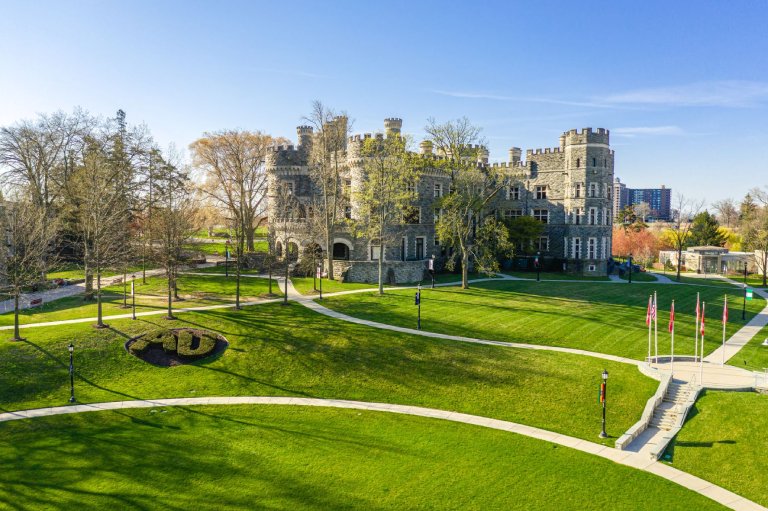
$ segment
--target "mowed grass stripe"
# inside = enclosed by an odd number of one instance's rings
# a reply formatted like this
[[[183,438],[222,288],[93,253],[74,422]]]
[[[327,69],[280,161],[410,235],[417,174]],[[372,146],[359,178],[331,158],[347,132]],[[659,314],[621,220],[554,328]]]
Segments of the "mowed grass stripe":
[[[676,301],[676,354],[693,354],[696,292],[707,304],[706,351],[710,352],[720,346],[720,320],[724,295],[728,293],[730,321],[725,329],[728,338],[745,324],[741,319],[740,289],[689,286],[582,283],[505,281],[492,281],[474,284],[468,291],[455,287],[422,290],[422,329],[443,333],[494,340],[540,344],[581,349],[640,359],[648,355],[648,334],[645,319],[649,294],[658,291],[658,344],[660,353],[669,353],[671,340],[667,329],[671,300]],[[413,328],[417,323],[412,291],[388,290],[383,297],[372,294],[331,297],[322,303],[330,308],[363,319]],[[747,303],[747,322],[765,306],[765,300],[759,297]],[[655,349],[655,333],[652,340]]]

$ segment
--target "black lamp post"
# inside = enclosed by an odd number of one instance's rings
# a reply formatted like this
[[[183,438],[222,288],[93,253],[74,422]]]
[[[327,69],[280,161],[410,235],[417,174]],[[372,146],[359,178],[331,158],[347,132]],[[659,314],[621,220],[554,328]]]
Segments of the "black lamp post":
[[[417,329],[419,330],[421,329],[420,314],[420,305],[421,289],[421,285],[419,284],[418,283],[417,290],[415,297],[415,304],[417,307]]]
[[[69,402],[72,403],[76,402],[74,391],[74,364],[73,360],[74,346],[71,342],[68,346],[69,356],[69,364],[70,386],[70,391],[71,389],[70,395]]]
[[[599,436],[601,438],[607,438],[608,436],[606,432],[606,402],[607,388],[608,372],[604,369],[602,373],[602,380],[600,390],[600,398],[602,406],[602,430]]]
[[[319,277],[319,299],[322,300],[322,267],[323,269],[322,263],[318,265],[317,270],[317,274]]]
[[[541,281],[540,280],[541,266],[540,256],[540,252],[537,252],[537,254],[534,262],[536,267],[537,273],[537,282]]]
[[[742,316],[742,320],[745,320],[746,301],[747,293],[747,263],[745,260],[744,265],[744,292],[743,301]]]
[[[132,303],[132,319],[136,321],[136,310],[135,289],[135,284],[136,274],[132,275],[131,289]]]
[[[629,270],[628,279],[628,283],[631,283],[632,281],[632,256],[631,252],[628,256]]]

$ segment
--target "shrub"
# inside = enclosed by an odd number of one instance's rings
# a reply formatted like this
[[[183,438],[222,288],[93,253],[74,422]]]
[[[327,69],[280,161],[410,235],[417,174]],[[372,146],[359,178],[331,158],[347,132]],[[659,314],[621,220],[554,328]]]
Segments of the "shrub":
[[[205,333],[195,332],[188,330],[182,330],[177,332],[178,337],[177,346],[177,352],[180,357],[194,357],[196,358],[205,356],[209,354],[215,349],[217,340],[215,336]]]
[[[130,349],[131,353],[137,354],[144,353],[151,345],[160,344],[162,345],[165,352],[170,353],[176,352],[176,346],[177,342],[173,331],[161,329],[157,329],[144,334],[131,344]]]

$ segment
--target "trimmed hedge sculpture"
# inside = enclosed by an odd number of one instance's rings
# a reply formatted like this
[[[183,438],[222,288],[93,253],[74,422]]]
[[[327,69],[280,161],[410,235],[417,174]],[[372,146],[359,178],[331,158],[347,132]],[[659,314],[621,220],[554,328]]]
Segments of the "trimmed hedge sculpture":
[[[228,345],[227,340],[217,333],[197,329],[181,328],[179,329],[158,329],[150,331],[128,341],[125,346],[129,352],[141,359],[157,365],[170,366],[182,364],[208,357],[223,351]]]

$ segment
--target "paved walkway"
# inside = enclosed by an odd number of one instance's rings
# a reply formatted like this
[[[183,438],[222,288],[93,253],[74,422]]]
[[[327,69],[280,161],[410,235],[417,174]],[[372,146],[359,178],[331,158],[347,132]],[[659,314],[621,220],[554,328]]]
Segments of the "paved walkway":
[[[0,422],[76,413],[99,411],[172,406],[227,405],[283,405],[325,407],[351,409],[401,414],[445,420],[505,431],[570,448],[656,475],[713,500],[733,510],[742,511],[766,510],[767,509],[728,490],[692,475],[634,453],[619,450],[581,439],[517,423],[473,415],[424,407],[342,400],[309,398],[244,396],[240,397],[208,397],[123,401],[75,405],[19,411],[0,414]]]
[[[703,359],[707,362],[723,364],[729,360],[734,356],[764,327],[768,324],[768,304],[766,307],[756,315],[743,327],[727,340],[724,346],[719,347]],[[754,289],[753,293],[763,298],[768,299],[768,293],[760,289]]]

